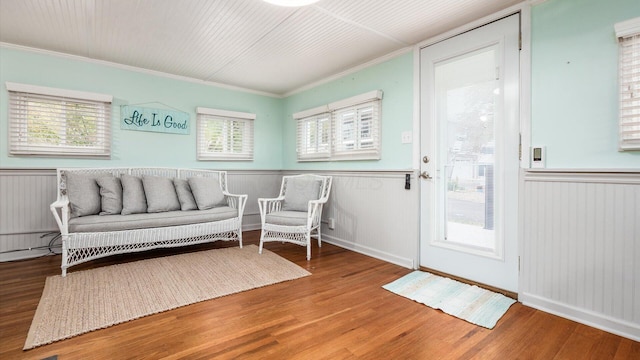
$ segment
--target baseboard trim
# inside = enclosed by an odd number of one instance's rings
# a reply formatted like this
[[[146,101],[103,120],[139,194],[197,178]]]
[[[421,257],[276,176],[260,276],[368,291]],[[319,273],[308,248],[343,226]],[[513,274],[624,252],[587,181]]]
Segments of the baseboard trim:
[[[0,254],[0,262],[8,262],[24,260],[32,259],[48,255],[50,253],[49,249],[32,249],[30,250],[18,250],[10,252]]]
[[[411,259],[405,258],[392,254],[369,247],[357,244],[325,234],[322,234],[322,241],[334,245],[365,255],[369,256],[391,263],[407,268],[412,269],[414,268],[414,261]]]
[[[422,266],[420,266],[420,270],[434,274],[440,276],[449,278],[470,285],[474,285],[487,290],[504,295],[513,299],[518,300],[518,295],[517,293],[499,288],[460,277],[443,272]]]
[[[524,305],[574,321],[636,341],[640,341],[640,325],[614,318],[598,313],[559,302],[528,293],[520,293],[520,300]]]
[[[250,224],[243,224],[242,226],[242,230],[243,232],[248,231],[261,230],[261,223],[254,223]]]

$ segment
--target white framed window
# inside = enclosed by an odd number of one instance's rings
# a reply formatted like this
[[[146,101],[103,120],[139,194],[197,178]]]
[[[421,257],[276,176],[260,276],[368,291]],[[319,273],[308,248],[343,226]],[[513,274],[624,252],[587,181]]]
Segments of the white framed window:
[[[196,109],[197,115],[197,160],[212,160],[249,161],[253,160],[254,126],[255,114],[199,107]]]
[[[615,24],[616,35],[619,40],[619,146],[620,151],[633,150],[640,150],[640,17]]]
[[[11,155],[20,156],[82,157],[101,158],[110,158],[111,148],[111,110],[112,96],[108,95],[14,83],[7,82],[6,86],[9,94],[9,151]]]
[[[328,159],[331,153],[331,115],[326,106],[323,106],[294,114],[294,117],[297,121],[297,153],[299,161],[310,161]]]
[[[334,113],[336,127],[336,131],[334,147],[334,157],[345,157],[351,159],[357,158],[364,159],[380,159],[379,148],[379,113],[380,101],[376,100],[337,110]]]
[[[298,161],[354,160],[365,160],[380,159],[380,139],[381,107],[382,91],[377,90],[293,114],[297,122],[297,147]]]

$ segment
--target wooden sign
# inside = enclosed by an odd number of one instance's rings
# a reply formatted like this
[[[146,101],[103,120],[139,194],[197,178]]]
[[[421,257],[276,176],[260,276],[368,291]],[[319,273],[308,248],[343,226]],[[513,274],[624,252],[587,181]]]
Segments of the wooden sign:
[[[188,135],[190,132],[190,114],[175,110],[159,109],[125,105],[121,107],[121,129],[129,130],[157,132]]]

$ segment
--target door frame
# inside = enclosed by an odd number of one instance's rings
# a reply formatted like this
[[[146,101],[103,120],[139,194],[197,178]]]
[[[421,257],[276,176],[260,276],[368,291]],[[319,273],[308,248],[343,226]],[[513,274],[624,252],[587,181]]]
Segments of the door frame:
[[[414,61],[414,71],[413,130],[414,138],[412,155],[412,166],[416,175],[420,173],[422,154],[420,137],[421,131],[421,99],[420,84],[421,80],[420,53],[423,48],[453,37],[513,14],[520,14],[520,31],[521,35],[520,44],[519,105],[519,120],[521,153],[520,160],[520,169],[518,177],[518,188],[522,190],[523,169],[530,168],[530,156],[529,152],[531,132],[531,13],[531,7],[529,3],[523,2],[479,19],[416,44],[413,49]],[[518,194],[518,207],[517,212],[518,226],[517,233],[518,259],[520,259],[523,247],[522,240],[522,207],[521,194]],[[419,257],[421,244],[420,221],[416,225],[419,235],[416,241],[416,252]],[[520,272],[518,276],[518,292],[519,290],[520,278],[524,275]],[[419,268],[420,260],[415,267]],[[419,211],[422,211],[419,204]],[[422,196],[419,189],[418,193]]]

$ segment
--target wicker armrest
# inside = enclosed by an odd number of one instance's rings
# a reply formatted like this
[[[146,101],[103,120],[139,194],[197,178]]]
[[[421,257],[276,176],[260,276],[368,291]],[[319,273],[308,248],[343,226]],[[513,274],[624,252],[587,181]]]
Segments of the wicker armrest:
[[[228,204],[229,206],[238,210],[239,219],[240,218],[242,218],[248,195],[242,194],[234,194],[224,191],[223,190],[223,195],[227,196]]]
[[[276,198],[258,198],[258,203],[262,220],[268,214],[272,212],[281,210],[281,207],[284,200],[283,196]]]
[[[50,209],[54,216],[56,222],[62,234],[68,234],[68,223],[70,210],[69,207],[69,199],[61,199],[63,200],[58,200],[54,202],[50,205]]]
[[[321,210],[320,211],[318,210],[322,208],[322,205],[328,200],[324,199],[326,200],[313,200],[309,201],[308,208],[308,217],[314,219],[320,220]]]
[[[54,202],[50,205],[50,208],[61,208],[69,206],[69,200],[67,199],[63,199],[65,200],[58,200]]]

